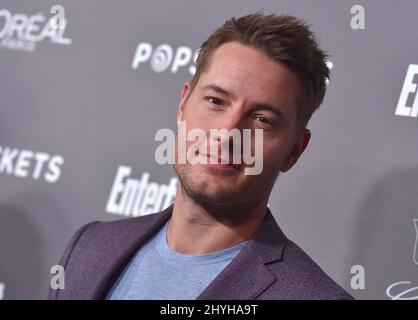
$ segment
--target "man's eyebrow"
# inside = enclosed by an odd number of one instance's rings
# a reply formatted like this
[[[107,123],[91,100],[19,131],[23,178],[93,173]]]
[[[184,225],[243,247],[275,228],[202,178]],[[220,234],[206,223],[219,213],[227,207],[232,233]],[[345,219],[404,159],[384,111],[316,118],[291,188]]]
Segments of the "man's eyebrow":
[[[286,119],[286,118],[283,112],[278,108],[273,106],[274,105],[261,103],[256,103],[254,107],[254,109],[259,110],[268,110],[274,113],[278,116],[282,118],[282,119]]]
[[[267,103],[255,103],[254,105],[254,109],[257,110],[268,110],[274,113],[278,116],[283,119],[287,119],[286,118],[283,112],[279,108]],[[219,93],[223,94],[232,98],[234,97],[232,93],[216,84],[210,84],[203,86],[201,89],[202,91],[207,90],[212,90]]]
[[[232,93],[216,84],[209,84],[204,86],[201,89],[202,91],[207,90],[212,90],[221,94],[223,94],[232,98],[235,96]]]

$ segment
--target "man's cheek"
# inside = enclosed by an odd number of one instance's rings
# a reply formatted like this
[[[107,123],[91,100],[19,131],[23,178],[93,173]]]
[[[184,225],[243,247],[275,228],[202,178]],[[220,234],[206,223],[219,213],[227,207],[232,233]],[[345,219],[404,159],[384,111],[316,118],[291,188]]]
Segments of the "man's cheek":
[[[265,155],[264,153],[263,169],[262,174],[270,176],[276,174],[274,173],[278,172],[280,167],[281,161],[280,157],[276,154],[266,153]]]

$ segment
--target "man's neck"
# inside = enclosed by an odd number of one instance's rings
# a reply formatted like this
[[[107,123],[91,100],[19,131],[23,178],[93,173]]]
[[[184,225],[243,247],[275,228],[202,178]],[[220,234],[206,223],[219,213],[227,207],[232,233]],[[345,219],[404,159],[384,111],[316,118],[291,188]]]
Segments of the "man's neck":
[[[267,199],[254,206],[238,207],[229,207],[230,215],[226,213],[219,215],[216,207],[202,206],[197,203],[186,194],[179,185],[173,209],[172,216],[169,223],[167,231],[167,240],[170,248],[178,252],[186,254],[203,254],[217,251],[231,247],[249,239],[259,227],[266,214],[267,208]]]

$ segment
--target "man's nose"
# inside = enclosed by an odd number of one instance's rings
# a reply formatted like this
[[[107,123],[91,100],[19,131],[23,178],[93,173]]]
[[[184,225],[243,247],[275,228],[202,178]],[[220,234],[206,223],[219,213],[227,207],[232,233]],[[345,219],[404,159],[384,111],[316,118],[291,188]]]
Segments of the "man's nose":
[[[226,111],[222,117],[218,119],[220,121],[214,125],[218,126],[217,127],[217,129],[228,129],[226,130],[230,131],[233,129],[237,129],[241,131],[247,126],[246,124],[246,120],[244,106],[241,104],[237,104],[236,106],[230,107],[228,111]]]
[[[234,110],[225,113],[225,115],[216,123],[218,134],[215,138],[215,142],[219,144],[219,149],[228,148],[230,153],[235,153],[242,154],[243,142],[243,131],[246,127],[245,117],[242,108],[238,107]]]

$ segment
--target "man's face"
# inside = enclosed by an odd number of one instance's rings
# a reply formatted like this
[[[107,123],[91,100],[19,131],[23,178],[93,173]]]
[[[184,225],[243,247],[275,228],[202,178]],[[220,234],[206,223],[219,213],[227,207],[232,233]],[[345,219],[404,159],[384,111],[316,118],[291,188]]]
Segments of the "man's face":
[[[205,158],[210,152],[210,129],[239,129],[242,134],[242,129],[263,129],[262,153],[263,169],[259,175],[244,175],[245,163],[239,169],[224,168],[209,164],[178,164],[174,165],[182,187],[193,199],[200,203],[218,206],[254,205],[267,200],[276,179],[280,171],[285,172],[292,167],[308,144],[310,136],[309,130],[305,129],[301,132],[297,132],[297,104],[301,89],[297,77],[285,66],[276,62],[256,49],[242,45],[237,42],[232,42],[223,45],[213,52],[208,68],[202,73],[192,92],[189,81],[185,83],[177,116],[177,122],[186,121],[187,132],[194,128],[204,129],[208,138],[208,149],[206,155],[196,155]],[[185,148],[189,148],[193,141],[188,141]],[[253,149],[254,153],[254,139],[252,139]],[[264,107],[269,105],[273,110]]]

